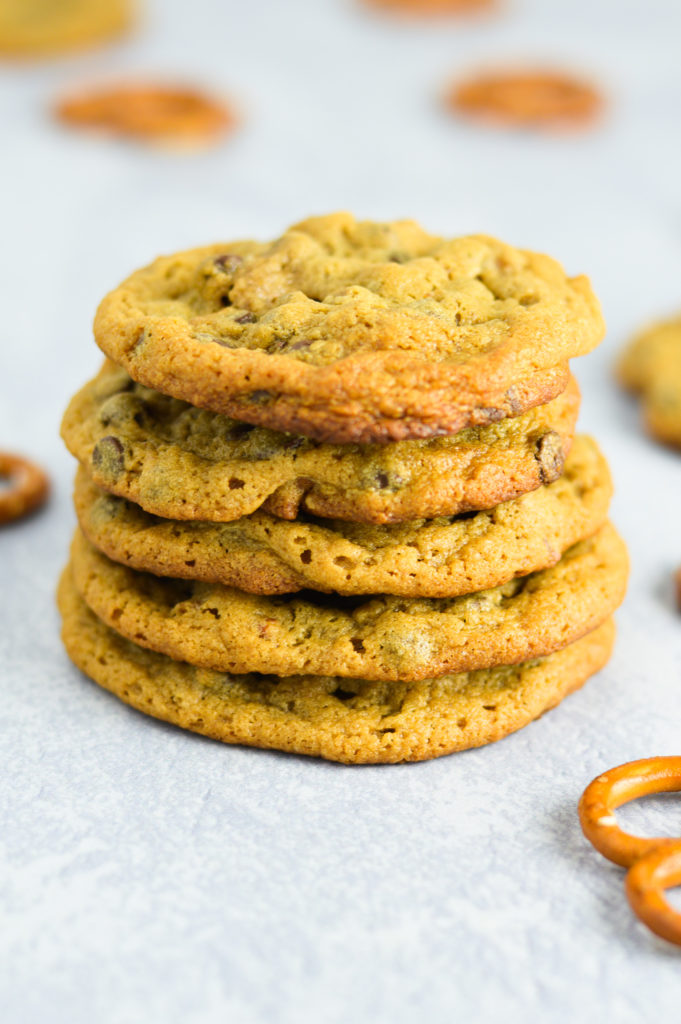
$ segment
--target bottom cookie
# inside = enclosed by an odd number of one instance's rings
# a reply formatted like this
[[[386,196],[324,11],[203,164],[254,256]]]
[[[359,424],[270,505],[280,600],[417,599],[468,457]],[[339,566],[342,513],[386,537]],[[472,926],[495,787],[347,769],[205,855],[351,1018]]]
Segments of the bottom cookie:
[[[612,619],[560,652],[525,664],[451,675],[412,683],[384,683],[316,676],[280,677],[251,674],[236,676],[200,669],[134,645],[106,626],[89,610],[76,590],[68,568],[60,581],[58,600],[63,620],[62,638],[73,662],[101,686],[144,713],[224,742],[310,755],[350,764],[419,761],[493,742],[531,722],[575,690],[607,662],[615,639]]]

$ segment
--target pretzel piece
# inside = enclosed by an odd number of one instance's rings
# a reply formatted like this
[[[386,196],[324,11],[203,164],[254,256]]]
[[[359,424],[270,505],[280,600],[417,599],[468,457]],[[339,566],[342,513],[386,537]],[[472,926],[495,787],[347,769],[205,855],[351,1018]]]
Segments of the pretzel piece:
[[[62,121],[78,127],[99,129],[114,134],[150,141],[172,141],[188,143],[207,143],[214,140],[234,126],[235,116],[225,103],[196,89],[141,83],[104,86],[63,99],[57,107],[57,115]]]
[[[636,862],[627,874],[625,884],[626,894],[633,911],[646,926],[663,939],[681,946],[681,914],[672,908],[663,895],[665,889],[681,884],[681,840],[673,840],[653,850]]]
[[[42,469],[20,456],[0,452],[0,478],[9,481],[8,487],[0,490],[0,524],[6,523],[26,515],[44,502],[49,490],[48,478]]]
[[[526,127],[576,127],[593,120],[603,105],[598,91],[589,83],[566,73],[540,69],[481,72],[452,86],[446,98],[448,105],[457,112],[501,123]]]
[[[600,853],[608,859],[622,866],[629,867],[646,855],[661,848],[666,849],[674,844],[681,845],[679,840],[668,838],[648,838],[638,837],[625,832],[619,827],[613,812],[618,807],[640,797],[656,793],[681,791],[681,756],[668,756],[632,761],[612,769],[594,779],[583,793],[579,806],[580,823],[585,836]]]

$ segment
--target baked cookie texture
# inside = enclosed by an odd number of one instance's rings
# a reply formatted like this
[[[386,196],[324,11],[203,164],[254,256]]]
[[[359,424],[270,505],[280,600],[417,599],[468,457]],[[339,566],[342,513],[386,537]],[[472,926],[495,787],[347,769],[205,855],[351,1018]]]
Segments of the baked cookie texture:
[[[129,28],[133,19],[133,0],[3,0],[0,4],[0,55],[7,57],[47,56],[81,49],[104,42],[121,34]]]
[[[585,277],[568,278],[557,262],[481,235],[449,240],[430,235],[412,221],[379,224],[337,214],[302,221],[272,243],[244,241],[205,247],[156,260],[103,299],[95,321],[96,340],[109,358],[97,376],[71,400],[61,433],[79,463],[74,498],[79,524],[59,592],[65,646],[74,662],[101,685],[144,712],[224,741],[315,755],[351,764],[420,760],[493,741],[528,723],[582,684],[609,656],[613,640],[611,616],[623,597],[628,569],[626,549],[607,517],[612,487],[607,465],[592,439],[574,436],[581,397],[567,361],[595,346],[603,330],[600,310]]]
[[[344,213],[303,220],[271,244],[248,241],[219,244],[164,257],[134,274],[101,302],[95,321],[95,337],[102,350],[139,382],[186,401],[250,423],[334,443],[377,442],[433,436],[493,422],[549,400],[562,390],[567,359],[590,351],[603,336],[600,308],[585,277],[568,278],[559,264],[547,256],[519,250],[484,235],[447,240],[427,233],[414,221],[360,222]]]
[[[316,756],[349,764],[420,761],[492,742],[528,724],[580,686],[608,660],[615,638],[611,619],[591,633],[557,653],[529,663],[413,682],[386,683],[315,676],[280,677],[251,674],[235,676],[197,668],[142,648],[126,640],[102,623],[81,600],[67,569],[62,578],[58,594],[63,623],[62,638],[72,661],[97,683],[142,712],[221,741]]]
[[[291,522],[261,511],[228,523],[168,520],[145,512],[138,506],[96,487],[82,467],[78,470],[73,499],[81,528],[92,544],[114,561],[156,575],[225,584],[249,593],[280,594],[308,589],[345,595],[390,594],[411,597],[448,597],[483,590],[555,564],[567,548],[595,533],[605,521],[613,488],[607,463],[592,438],[577,436],[560,478],[491,510],[383,526],[301,517]]]
[[[641,397],[643,417],[646,428],[653,437],[667,444],[681,448],[681,316],[657,323],[638,334],[620,356],[616,369],[617,376],[622,386]]]
[[[330,445],[299,436],[254,427],[192,406],[134,383],[125,371],[108,362],[97,377],[82,389],[69,405],[62,424],[62,435],[70,451],[86,468],[96,484],[154,514],[179,520],[199,519],[223,522],[238,519],[260,509],[290,520],[302,513],[369,523],[387,523],[446,515],[493,506],[559,478],[571,445],[579,407],[579,392],[574,378],[559,397],[522,415],[483,427],[471,427],[452,436],[375,445]]]
[[[323,599],[311,592],[297,597],[265,597],[214,584],[171,580],[137,572],[105,558],[77,531],[71,550],[72,577],[81,596],[103,622],[137,644],[197,666],[231,672],[254,671],[279,675],[307,673],[390,681],[411,681],[443,674],[511,664],[552,653],[594,629],[610,616],[623,598],[628,568],[626,549],[612,526],[607,524],[592,538],[572,546],[554,567],[515,579],[490,590],[448,599],[403,598],[386,596]]]

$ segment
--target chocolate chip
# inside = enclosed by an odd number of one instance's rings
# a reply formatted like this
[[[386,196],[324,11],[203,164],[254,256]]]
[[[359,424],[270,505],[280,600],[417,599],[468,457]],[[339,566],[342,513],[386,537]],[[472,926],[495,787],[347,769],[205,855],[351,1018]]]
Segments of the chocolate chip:
[[[257,318],[252,312],[247,312],[240,316],[235,319],[235,323],[242,324],[248,324],[257,322]]]
[[[229,489],[240,489],[244,487],[244,481],[238,478],[231,477],[228,482]]]
[[[302,551],[300,555],[301,562],[305,564],[309,564],[312,559],[312,553],[310,549],[305,549],[307,550]]]
[[[120,475],[124,467],[124,448],[119,439],[113,436],[107,436],[99,440],[92,451],[92,463],[94,468],[101,476],[114,479]]]
[[[336,697],[340,701],[346,701],[356,697],[356,693],[342,689],[343,688],[339,687],[332,692],[332,696]]]
[[[229,428],[229,440],[238,440],[249,435],[252,431],[256,429],[254,425],[236,422]]]
[[[296,450],[306,444],[307,440],[305,437],[299,436],[293,436],[286,440],[283,445],[283,448],[288,451]]]
[[[540,466],[540,478],[542,483],[547,484],[557,479],[563,471],[565,456],[560,435],[555,431],[550,431],[539,438],[535,445],[535,456]]]
[[[354,650],[359,653],[365,653],[365,647],[363,641],[359,637],[354,637],[350,639]]]
[[[226,273],[233,273],[243,262],[243,258],[234,254],[224,254],[215,258],[214,263],[215,267]]]
[[[377,485],[382,489],[386,489],[389,485],[389,479],[388,475],[384,472],[379,472],[376,477]]]

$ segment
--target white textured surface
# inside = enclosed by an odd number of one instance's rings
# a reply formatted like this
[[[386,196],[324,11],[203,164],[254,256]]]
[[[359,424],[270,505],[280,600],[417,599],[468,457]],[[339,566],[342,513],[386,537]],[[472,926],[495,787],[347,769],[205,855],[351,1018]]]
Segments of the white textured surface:
[[[610,366],[618,347],[643,321],[681,307],[681,152],[679,137],[681,7],[674,1],[508,0],[503,18],[419,27],[368,14],[344,0],[261,0],[251,3],[157,0],[144,34],[123,46],[72,61],[0,70],[2,275],[0,333],[0,442],[49,466],[56,488],[49,509],[29,522],[0,530],[0,750],[0,1003],[2,1020],[16,1024],[261,1024],[539,1021],[543,1022],[677,1020],[681,991],[680,953],[635,924],[623,897],[621,872],[595,855],[580,836],[575,807],[583,786],[599,771],[631,758],[680,751],[681,617],[674,611],[670,576],[681,559],[681,460],[642,437],[634,408],[612,385]],[[298,758],[222,746],[143,718],[91,684],[70,666],[60,648],[53,592],[74,520],[68,500],[73,466],[56,435],[66,399],[99,363],[88,329],[97,299],[127,272],[162,251],[245,234],[268,237],[301,215],[345,207],[370,217],[416,216],[435,232],[487,230],[516,244],[545,249],[594,279],[610,327],[603,347],[576,367],[585,393],[581,427],[597,434],[611,460],[618,488],[613,514],[631,547],[633,570],[615,657],[606,671],[544,719],[495,746],[417,766],[350,769]],[[122,69],[177,73],[227,89],[245,115],[242,131],[218,151],[180,158],[69,134],[51,123],[46,106],[58,90],[81,79]],[[439,112],[436,98],[451,73],[508,56],[558,60],[601,78],[611,97],[610,114],[598,131],[568,138],[528,137],[463,125]],[[681,833],[678,800],[667,797],[624,815],[639,827]]]

